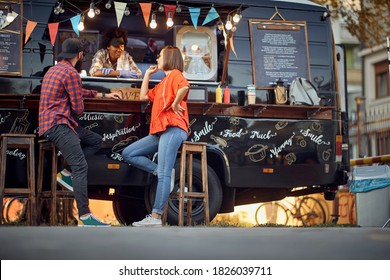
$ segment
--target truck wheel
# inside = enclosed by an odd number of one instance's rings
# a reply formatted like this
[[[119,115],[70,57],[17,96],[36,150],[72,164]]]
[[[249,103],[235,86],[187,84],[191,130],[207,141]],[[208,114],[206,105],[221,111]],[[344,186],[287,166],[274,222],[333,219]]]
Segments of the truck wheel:
[[[115,216],[119,223],[126,225],[131,225],[134,221],[138,221],[143,219],[148,213],[146,209],[145,205],[142,199],[140,200],[136,199],[124,198],[119,198],[113,201],[113,209]]]
[[[222,187],[219,179],[214,170],[208,165],[208,176],[209,198],[210,221],[217,215],[221,207],[222,201]],[[192,199],[192,222],[194,225],[204,223],[204,207],[202,199]],[[168,204],[168,209],[167,222],[171,225],[178,225],[178,210],[179,205],[177,199],[169,199]],[[201,182],[201,164],[199,160],[195,159],[193,161],[193,191],[195,192],[200,191],[202,187]],[[153,205],[157,183],[157,179],[155,182],[145,189],[145,203],[150,213]],[[175,185],[172,192],[178,192],[180,179],[180,160],[178,159],[175,164]],[[187,223],[187,216],[186,201],[184,207],[184,223]]]

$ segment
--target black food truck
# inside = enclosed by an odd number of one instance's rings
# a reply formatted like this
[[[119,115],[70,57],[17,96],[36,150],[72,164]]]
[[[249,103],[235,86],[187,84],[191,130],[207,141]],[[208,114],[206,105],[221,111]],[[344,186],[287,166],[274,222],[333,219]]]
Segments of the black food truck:
[[[114,212],[120,223],[129,224],[144,217],[151,208],[156,184],[154,177],[123,162],[121,152],[127,145],[148,134],[151,104],[136,99],[142,79],[90,77],[88,72],[93,54],[98,50],[104,30],[118,25],[128,31],[129,37],[126,48],[142,71],[155,62],[156,51],[168,44],[176,45],[182,50],[185,63],[184,73],[191,85],[189,96],[190,130],[188,141],[207,142],[208,175],[211,217],[234,210],[234,206],[282,199],[287,196],[296,196],[315,193],[324,193],[326,199],[333,199],[338,186],[346,183],[349,168],[346,102],[342,49],[336,47],[333,41],[329,10],[310,1],[297,0],[293,1],[248,0],[242,3],[233,0],[195,1],[142,1],[150,4],[147,14],[138,1],[122,1],[58,0],[26,1],[1,1],[0,6],[5,16],[10,5],[17,16],[13,22],[3,25],[0,34],[0,133],[37,133],[37,126],[40,86],[45,71],[55,63],[64,38],[77,36],[71,19],[79,14],[85,29],[78,34],[85,47],[84,70],[82,76],[83,87],[97,90],[101,92],[122,91],[123,100],[85,99],[86,112],[77,118],[80,124],[100,134],[103,138],[103,146],[100,152],[88,160],[89,198],[113,201]],[[279,94],[287,94],[292,81],[298,77],[310,80],[318,90],[321,101],[318,105],[291,104],[288,99],[280,100]],[[26,181],[23,169],[23,151],[9,151],[8,158],[13,167],[7,170],[7,185],[18,185]],[[178,206],[176,200],[169,200],[168,223],[177,224]],[[230,90],[230,102],[216,103],[216,92],[219,85]],[[203,222],[203,206],[201,202],[193,202],[193,223]],[[201,177],[199,160],[194,161],[194,189],[199,188]],[[162,77],[161,73],[152,76],[152,84],[157,84]],[[26,26],[37,23],[34,29],[26,34]],[[246,93],[244,105],[236,96]],[[118,3],[122,3],[125,12],[118,14]],[[174,191],[178,188],[179,172],[176,173],[176,185]],[[173,26],[167,27],[166,19],[172,20]],[[91,18],[87,15],[92,9],[96,17]],[[178,160],[175,166],[178,171]]]

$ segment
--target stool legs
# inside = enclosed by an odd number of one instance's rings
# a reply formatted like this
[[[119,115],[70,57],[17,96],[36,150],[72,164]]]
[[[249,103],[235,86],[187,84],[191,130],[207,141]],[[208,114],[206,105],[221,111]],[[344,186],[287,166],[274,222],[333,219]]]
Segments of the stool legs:
[[[36,203],[35,176],[35,162],[34,145],[35,135],[25,134],[1,134],[1,159],[0,168],[1,166],[0,175],[0,195],[1,207],[3,202],[3,198],[5,194],[14,195],[27,195],[28,199],[28,219],[31,225],[36,225],[37,220]],[[5,188],[6,164],[7,157],[6,152],[8,148],[22,149],[26,149],[27,163],[27,188]],[[2,223],[3,216],[2,206],[1,209],[0,218]]]

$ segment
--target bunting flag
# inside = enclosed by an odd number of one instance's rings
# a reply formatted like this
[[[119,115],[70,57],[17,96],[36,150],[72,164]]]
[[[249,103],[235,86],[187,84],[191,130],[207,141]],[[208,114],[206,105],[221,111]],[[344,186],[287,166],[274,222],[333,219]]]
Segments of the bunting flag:
[[[72,26],[72,27],[74,31],[77,35],[79,38],[79,34],[78,25],[79,24],[81,19],[81,15],[79,14],[75,16],[70,19]]]
[[[229,44],[231,48],[231,49],[235,55],[236,58],[238,58],[235,50],[233,36],[234,35],[233,32],[229,39]]]
[[[150,15],[152,6],[152,3],[139,3],[140,6],[142,11],[146,26],[147,28],[149,24]]]
[[[11,23],[6,20],[5,19],[1,27],[0,28],[1,29],[5,28],[6,27]],[[12,10],[12,14],[14,18],[15,19],[16,19],[18,15],[18,13],[17,13],[13,11]]]
[[[26,33],[25,40],[24,44],[26,44],[32,32],[35,28],[37,24],[37,22],[32,21],[28,20],[26,26]]]
[[[56,38],[58,32],[58,28],[59,24],[58,22],[54,23],[49,23],[48,26],[51,42],[52,45],[54,46]]]
[[[114,1],[115,10],[116,14],[117,22],[117,26],[119,27],[123,17],[125,9],[126,9],[127,3],[118,2]]]
[[[205,19],[204,20],[202,25],[204,25],[215,19],[219,17],[219,15],[215,8],[213,7],[212,6],[208,13]]]
[[[190,7],[188,8],[189,10],[192,22],[195,28],[196,30],[197,28],[198,20],[199,18],[201,9],[200,8],[196,8]]]

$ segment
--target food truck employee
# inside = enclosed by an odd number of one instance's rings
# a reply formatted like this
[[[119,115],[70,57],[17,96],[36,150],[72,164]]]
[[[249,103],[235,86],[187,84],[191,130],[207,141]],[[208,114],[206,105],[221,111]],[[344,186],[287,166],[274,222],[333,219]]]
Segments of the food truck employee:
[[[103,37],[103,48],[97,51],[93,58],[91,67],[89,71],[91,76],[104,77],[112,77],[135,78],[142,78],[142,72],[137,66],[132,57],[129,53],[125,51],[125,47],[127,40],[127,31],[120,28],[113,28],[106,32]]]

